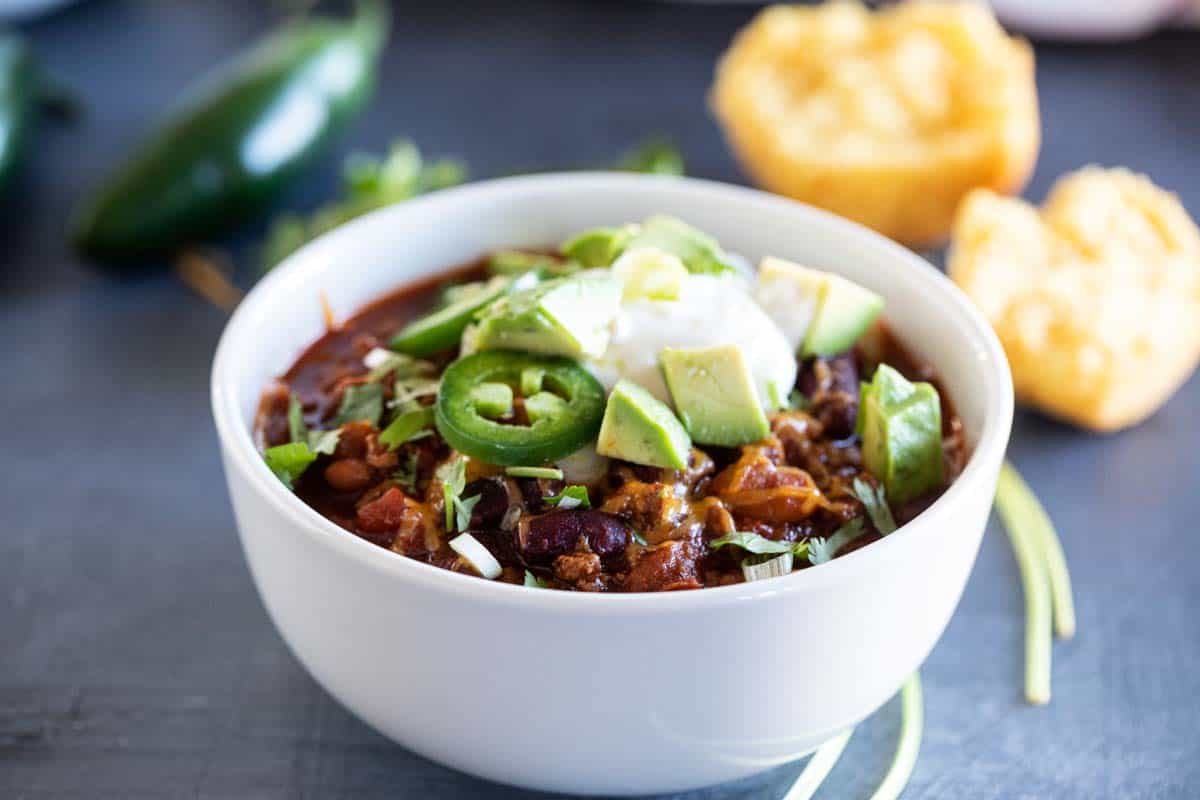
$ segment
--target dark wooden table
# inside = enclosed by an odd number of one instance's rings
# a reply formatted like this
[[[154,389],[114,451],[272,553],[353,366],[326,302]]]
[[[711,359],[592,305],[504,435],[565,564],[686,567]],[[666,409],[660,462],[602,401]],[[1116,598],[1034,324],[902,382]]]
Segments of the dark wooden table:
[[[167,275],[117,282],[82,269],[62,242],[65,214],[195,76],[257,35],[271,22],[266,3],[88,1],[26,28],[53,73],[82,92],[88,115],[74,128],[47,127],[5,209],[0,240],[0,375],[4,376],[3,478],[0,487],[0,798],[519,797],[517,790],[485,784],[422,760],[382,738],[336,705],[299,667],[268,622],[244,567],[224,489],[208,404],[208,367],[224,317]],[[960,609],[924,669],[927,728],[908,798],[1186,798],[1200,794],[1200,497],[1200,380],[1193,380],[1157,417],[1116,437],[1091,437],[1027,413],[1018,414],[1011,455],[1041,492],[1060,527],[1078,589],[1079,636],[1055,648],[1054,701],[1044,709],[1021,702],[1022,602],[1015,562],[999,529],[990,530]],[[429,152],[462,155],[479,178],[530,165],[601,161],[650,131],[667,132],[683,144],[693,175],[741,180],[703,104],[713,61],[750,10],[615,2],[490,2],[478,0],[399,10],[379,94],[343,146],[381,150],[393,136],[410,135]],[[1030,194],[1040,198],[1054,176],[1089,162],[1130,165],[1180,193],[1194,215],[1200,213],[1200,35],[1173,32],[1133,45],[1038,47],[1046,144]],[[822,797],[864,798],[887,766],[899,717],[894,702],[860,728]],[[794,764],[741,783],[692,794],[690,798],[778,798],[800,767]],[[308,206],[330,192],[337,159],[332,159],[293,196],[291,206]],[[252,231],[233,244],[248,284]],[[797,680],[821,680],[820,664],[798,664]]]

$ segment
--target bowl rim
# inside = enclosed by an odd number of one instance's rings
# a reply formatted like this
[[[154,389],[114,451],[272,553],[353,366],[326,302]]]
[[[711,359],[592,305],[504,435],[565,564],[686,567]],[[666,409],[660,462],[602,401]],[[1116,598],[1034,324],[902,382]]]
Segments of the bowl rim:
[[[532,608],[551,613],[636,613],[709,609],[787,595],[820,591],[886,567],[894,547],[920,545],[916,540],[934,538],[972,491],[993,491],[988,480],[1003,458],[1012,424],[1014,401],[1011,374],[1002,347],[991,327],[962,291],[927,260],[862,225],[805,204],[748,187],[697,178],[600,172],[561,172],[487,180],[449,189],[375,210],[327,233],[293,253],[254,286],[230,317],[218,342],[211,373],[211,402],[219,442],[226,455],[228,481],[244,480],[281,516],[330,551],[330,558],[345,558],[432,590],[508,606]],[[562,591],[532,591],[525,587],[449,571],[376,546],[330,521],[296,497],[269,471],[237,406],[231,367],[252,330],[245,320],[297,271],[316,261],[305,254],[319,241],[354,238],[396,216],[431,207],[451,207],[483,196],[565,189],[582,193],[590,188],[634,192],[649,183],[712,198],[713,202],[755,203],[764,208],[786,208],[789,213],[886,253],[941,313],[953,316],[974,340],[975,360],[984,379],[983,422],[977,442],[962,473],[933,504],[896,533],[820,566],[761,581],[679,592],[597,593]]]

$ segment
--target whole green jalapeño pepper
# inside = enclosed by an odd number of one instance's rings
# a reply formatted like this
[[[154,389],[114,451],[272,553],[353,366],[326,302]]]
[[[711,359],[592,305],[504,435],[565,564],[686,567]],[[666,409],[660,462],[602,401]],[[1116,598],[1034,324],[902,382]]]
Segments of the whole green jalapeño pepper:
[[[567,456],[596,439],[604,413],[606,398],[603,386],[584,368],[570,359],[535,355],[512,351],[490,350],[467,356],[451,364],[443,373],[435,407],[435,423],[440,434],[455,450],[489,464],[505,466],[535,466]],[[523,379],[535,371],[540,371],[539,391],[524,402],[529,425],[486,418],[487,408],[479,409],[480,393],[474,390],[482,384],[504,384],[520,389]]]
[[[0,185],[5,184],[12,173],[29,139],[29,132],[36,114],[39,98],[37,75],[29,49],[21,39],[10,35],[0,36]]]
[[[136,263],[163,256],[201,238],[225,232],[263,209],[320,152],[363,104],[373,86],[377,61],[388,29],[387,6],[380,0],[360,0],[354,19],[315,18],[296,20],[204,80],[183,104],[77,212],[72,239],[82,255],[113,265]]]

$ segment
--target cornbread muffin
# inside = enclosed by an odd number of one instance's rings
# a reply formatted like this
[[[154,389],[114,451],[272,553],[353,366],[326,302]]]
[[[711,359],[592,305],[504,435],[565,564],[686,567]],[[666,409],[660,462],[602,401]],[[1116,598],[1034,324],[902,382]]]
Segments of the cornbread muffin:
[[[1158,409],[1191,373],[1200,359],[1200,232],[1176,197],[1144,177],[1122,169],[1087,168],[1059,179],[1040,210],[1020,200],[1001,197],[989,190],[970,193],[957,215],[948,274],[971,297],[995,327],[1011,363],[1018,399],[1058,417],[1096,431],[1112,431],[1139,423]]]
[[[983,4],[910,2],[873,13],[857,3],[835,2],[815,7],[774,6],[762,11],[737,37],[718,65],[710,102],[732,148],[752,178],[763,187],[858,221],[917,249],[942,244],[948,235],[958,203],[969,190],[984,187],[1011,194],[1022,189],[1036,161],[1040,139],[1033,52],[1026,42],[1007,36]]]

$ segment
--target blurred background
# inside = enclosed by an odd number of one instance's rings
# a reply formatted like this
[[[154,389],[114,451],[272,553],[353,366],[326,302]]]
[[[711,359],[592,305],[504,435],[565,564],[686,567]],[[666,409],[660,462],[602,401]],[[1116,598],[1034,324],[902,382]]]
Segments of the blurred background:
[[[273,630],[253,590],[236,541],[208,407],[208,367],[226,315],[157,257],[135,272],[102,273],[74,254],[67,237],[71,210],[133,152],[194,79],[247,47],[284,19],[295,6],[228,0],[84,0],[54,4],[27,0],[0,5],[50,81],[64,113],[39,121],[4,188],[0,235],[0,362],[8,411],[0,499],[6,522],[0,548],[0,797],[519,797],[517,790],[487,785],[424,761],[382,738],[336,705],[300,668]],[[1200,775],[1195,718],[1200,650],[1197,497],[1200,384],[1194,377],[1154,418],[1116,437],[1096,437],[1030,412],[1019,412],[1010,454],[1055,516],[1079,589],[1080,637],[1056,650],[1054,703],[1037,710],[1020,701],[1022,603],[1016,565],[1003,537],[990,532],[959,611],[925,668],[927,733],[907,797],[1193,797]],[[472,179],[574,165],[610,165],[648,136],[669,136],[693,176],[746,184],[705,102],[718,57],[757,10],[755,4],[460,0],[396,4],[375,93],[341,135],[271,205],[205,244],[217,274],[244,290],[260,275],[262,245],[274,216],[315,209],[339,196],[343,159],[356,150],[382,155],[396,138],[410,138],[426,156],[458,158]],[[1089,163],[1128,166],[1176,193],[1194,218],[1200,214],[1200,37],[1180,0],[996,0],[1001,20],[1034,37],[1044,145],[1025,196],[1040,201],[1056,177]],[[899,717],[893,703],[861,728],[821,797],[866,797],[887,766]],[[800,767],[795,764],[694,798],[780,798]]]

